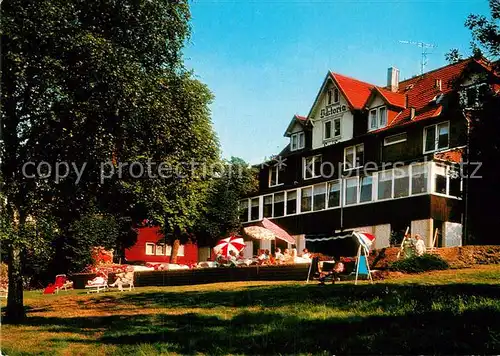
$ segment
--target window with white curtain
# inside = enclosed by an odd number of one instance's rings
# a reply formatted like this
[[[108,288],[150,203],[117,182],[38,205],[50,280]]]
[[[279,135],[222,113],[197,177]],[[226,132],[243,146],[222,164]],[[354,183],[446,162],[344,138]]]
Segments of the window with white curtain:
[[[358,199],[358,177],[353,177],[345,180],[346,187],[345,192],[345,204],[348,205],[352,204],[356,204]]]

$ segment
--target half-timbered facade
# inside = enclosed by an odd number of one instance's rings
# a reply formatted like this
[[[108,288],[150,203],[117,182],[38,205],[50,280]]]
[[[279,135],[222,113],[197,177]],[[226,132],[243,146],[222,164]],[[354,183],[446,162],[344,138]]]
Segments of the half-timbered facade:
[[[479,104],[483,90],[490,87],[490,67],[485,60],[467,59],[404,81],[399,81],[399,70],[389,67],[387,86],[381,87],[332,72],[327,74],[307,116],[294,115],[284,134],[291,141],[274,160],[261,164],[259,175],[259,193],[240,201],[240,218],[245,225],[256,223],[264,218],[271,219],[298,237],[298,248],[305,246],[304,237],[326,235],[345,230],[357,229],[376,234],[376,248],[389,246],[392,239],[409,227],[412,234],[418,233],[424,237],[427,245],[431,244],[436,228],[439,233],[436,246],[456,246],[462,243],[463,205],[463,182],[460,163],[467,144],[468,126],[465,113]]]

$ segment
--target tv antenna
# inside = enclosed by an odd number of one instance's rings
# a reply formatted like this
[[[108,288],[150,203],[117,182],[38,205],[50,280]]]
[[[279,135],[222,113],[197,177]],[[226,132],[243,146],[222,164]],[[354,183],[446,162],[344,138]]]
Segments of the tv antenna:
[[[421,68],[421,73],[419,74],[424,74],[425,68],[427,64],[427,55],[429,54],[428,49],[431,48],[435,48],[438,46],[433,44],[421,42],[412,41],[400,40],[399,43],[406,44],[415,45],[421,48],[422,48],[421,57],[421,64],[420,62]]]

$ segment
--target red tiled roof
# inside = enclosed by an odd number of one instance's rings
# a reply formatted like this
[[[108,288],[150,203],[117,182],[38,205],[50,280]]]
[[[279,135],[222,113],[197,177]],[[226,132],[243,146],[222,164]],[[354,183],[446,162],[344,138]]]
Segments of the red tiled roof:
[[[442,112],[442,107],[431,102],[439,94],[447,94],[453,90],[453,80],[460,76],[466,68],[475,59],[468,59],[432,71],[416,77],[400,82],[398,92],[399,94],[408,96],[408,103],[407,108],[400,113],[386,129],[394,126],[438,116]],[[416,115],[412,120],[410,119],[411,107],[415,108]],[[441,90],[436,84],[436,80],[441,80]]]
[[[351,107],[359,110],[363,108],[366,102],[370,96],[372,89],[374,85],[352,78],[336,73],[330,72],[330,75],[341,91]]]
[[[379,87],[375,87],[375,88],[380,94],[386,102],[390,104],[391,105],[402,108],[405,108],[406,100],[405,95],[397,92],[393,92]]]
[[[303,121],[307,121],[307,117],[299,115],[296,114],[295,116],[298,120]]]

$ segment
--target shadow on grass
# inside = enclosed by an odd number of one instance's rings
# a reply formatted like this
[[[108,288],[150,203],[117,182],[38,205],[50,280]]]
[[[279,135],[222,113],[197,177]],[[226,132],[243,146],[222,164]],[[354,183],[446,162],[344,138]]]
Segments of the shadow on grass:
[[[181,315],[157,314],[117,315],[111,316],[66,318],[33,316],[26,319],[26,324],[46,328],[53,332],[71,332],[76,334],[74,338],[63,340],[68,342],[119,345],[123,353],[137,353],[138,344],[151,344],[157,352],[174,351],[183,354],[242,354],[353,353],[358,354],[447,353],[498,353],[500,349],[500,286],[460,284],[432,286],[380,284],[354,286],[347,283],[333,286],[302,285],[268,286],[235,290],[183,292],[149,292],[116,296],[95,297],[96,305],[111,303],[110,309],[116,307],[113,302],[123,305],[136,305],[138,309],[146,307],[176,309]],[[266,310],[240,310],[226,319],[215,316],[189,312],[190,308],[206,308],[208,313],[220,306],[225,314],[234,310],[223,307],[260,307]],[[79,339],[78,335],[88,334],[98,331],[103,335],[95,339]]]
[[[500,298],[500,285],[480,284],[456,284],[427,286],[419,284],[400,285],[379,283],[371,285],[338,284],[334,285],[318,286],[316,282],[312,284],[264,286],[258,288],[250,287],[238,290],[171,292],[148,292],[133,294],[124,294],[119,301],[139,306],[150,306],[173,308],[181,308],[250,307],[254,306],[267,307],[279,307],[297,303],[307,303],[325,305],[344,310],[351,310],[354,304],[361,305],[369,301],[373,308],[373,301],[379,302],[380,306],[384,307],[409,301],[416,303],[425,308],[438,299],[456,299],[457,295],[465,299],[476,298]]]
[[[228,320],[191,313],[180,315],[138,315],[126,318],[114,317],[92,318],[72,318],[72,320],[56,318],[31,318],[31,324],[41,326],[58,326],[58,331],[63,332],[92,328],[97,329],[107,328],[111,330],[96,340],[67,339],[63,341],[72,342],[118,345],[124,352],[128,351],[132,352],[134,346],[145,343],[154,345],[159,353],[162,349],[162,344],[169,344],[169,350],[184,354],[204,353],[209,355],[224,354],[276,354],[317,353],[391,354],[414,353],[419,354],[442,353],[450,354],[455,353],[493,353],[499,350],[498,337],[498,320],[500,313],[496,310],[481,308],[456,315],[450,312],[430,312],[401,316],[354,318],[332,318],[307,320],[291,315],[283,315],[266,312],[243,312]]]

